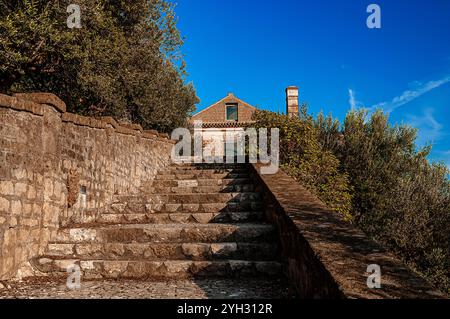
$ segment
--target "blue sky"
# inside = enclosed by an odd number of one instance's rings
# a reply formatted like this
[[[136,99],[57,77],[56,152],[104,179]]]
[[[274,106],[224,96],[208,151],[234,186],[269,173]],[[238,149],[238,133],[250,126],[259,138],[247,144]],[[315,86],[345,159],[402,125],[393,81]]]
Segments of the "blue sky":
[[[178,0],[176,11],[179,17],[178,26],[186,40],[183,50],[189,73],[189,80],[193,81],[201,101],[197,109],[203,109],[230,92],[258,107],[274,111],[285,110],[284,89],[291,84],[300,87],[300,100],[309,104],[310,112],[316,114],[322,110],[341,119],[352,106],[372,108],[379,107],[390,113],[392,123],[407,123],[420,128],[419,145],[433,141],[434,147],[432,159],[444,161],[450,166],[450,0],[314,0]],[[382,29],[369,29],[366,25],[367,14],[366,9],[370,3],[377,3],[381,8]]]

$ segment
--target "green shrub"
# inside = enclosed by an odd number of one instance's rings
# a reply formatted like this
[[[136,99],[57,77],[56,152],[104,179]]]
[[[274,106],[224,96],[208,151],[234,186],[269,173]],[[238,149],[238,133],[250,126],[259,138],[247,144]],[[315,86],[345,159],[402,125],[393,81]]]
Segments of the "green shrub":
[[[428,157],[431,150],[430,145],[419,150],[416,145],[417,129],[404,125],[391,125],[387,116],[381,111],[376,111],[369,117],[366,111],[349,111],[343,124],[329,116],[325,117],[321,113],[315,118],[307,114],[307,108],[303,107],[299,118],[293,118],[268,112],[255,113],[256,127],[280,128],[280,158],[283,169],[314,193],[347,220],[357,225],[370,236],[398,255],[411,267],[443,291],[450,292],[450,185],[448,168],[443,164],[429,162]]]
[[[280,128],[280,157],[281,167],[291,176],[300,182],[345,219],[351,219],[351,191],[346,174],[343,174],[338,171],[339,163],[338,159],[329,151],[325,151],[318,141],[318,132],[312,124],[307,121],[299,119],[264,111],[255,112],[254,119],[256,122],[255,128]]]
[[[320,132],[318,136],[322,145],[340,160],[340,169],[348,174],[354,193],[352,208],[355,223],[367,233],[403,258],[410,266],[422,274],[438,287],[448,292],[450,287],[450,186],[447,167],[442,164],[431,164],[427,159],[431,149],[430,145],[418,150],[415,142],[417,130],[405,125],[390,126],[388,116],[377,110],[369,118],[366,110],[348,112],[342,126],[330,116],[326,117],[320,114],[315,121],[308,118]]]

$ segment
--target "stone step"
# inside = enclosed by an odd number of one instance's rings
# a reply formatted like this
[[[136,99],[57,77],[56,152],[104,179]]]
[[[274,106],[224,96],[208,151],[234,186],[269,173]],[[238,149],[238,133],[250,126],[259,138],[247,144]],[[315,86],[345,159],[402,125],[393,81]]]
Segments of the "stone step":
[[[264,243],[189,243],[159,244],[128,244],[116,243],[98,244],[84,243],[76,244],[72,243],[66,244],[57,243],[55,244],[49,244],[47,253],[44,257],[52,259],[75,259],[90,260],[95,259],[118,260],[142,260],[149,261],[182,260],[194,260],[198,261],[213,260],[235,259],[240,260],[260,260],[265,261],[277,259],[277,245]]]
[[[72,220],[73,224],[80,225],[100,224],[102,225],[125,224],[163,224],[182,223],[180,224],[193,223],[207,224],[214,223],[236,223],[261,222],[265,220],[265,214],[259,210],[254,212],[228,212],[206,213],[150,213],[140,214],[105,213],[98,216],[94,215],[89,216],[85,215]]]
[[[187,174],[160,174],[156,175],[155,180],[183,180],[206,179],[236,179],[249,178],[249,175],[246,173],[221,173],[207,174],[203,174],[203,172],[198,173],[194,171],[194,172]]]
[[[206,178],[204,179],[198,179],[178,180],[174,179],[160,180],[156,180],[144,183],[144,188],[147,187],[192,187],[215,186],[223,186],[242,185],[251,184],[253,183],[251,179],[247,178]]]
[[[275,229],[273,225],[265,224],[156,224],[132,224],[130,225],[116,225],[103,227],[89,228],[81,228],[59,229],[54,243],[190,243],[209,243],[232,242],[266,242],[273,243],[276,239]]]
[[[201,193],[199,194],[212,193],[227,193],[250,192],[254,192],[255,188],[254,184],[244,184],[240,185],[233,185],[211,186],[207,186],[185,187],[171,187],[163,186],[143,188],[143,193],[154,194],[194,194]]]
[[[252,192],[244,193],[211,193],[177,194],[153,194],[143,195],[139,197],[140,200],[148,204],[173,204],[212,203],[246,202],[247,201],[257,201],[261,200],[261,194],[256,192]],[[125,202],[127,198],[122,198],[121,202]]]
[[[208,277],[226,277],[230,278],[251,277],[270,277],[282,275],[282,266],[279,262],[269,261],[246,261],[236,260],[214,261],[180,261],[176,260],[160,261],[139,261],[83,260],[75,259],[71,260],[61,259],[39,258],[34,261],[34,266],[42,272],[61,277],[67,278],[67,270],[75,265],[79,266],[82,273],[81,280],[96,279],[169,279]]]
[[[194,168],[170,167],[170,168],[158,172],[158,174],[165,175],[187,175],[204,176],[208,176],[218,174],[223,174],[227,173],[230,174],[248,174],[248,168],[218,168],[198,169]]]
[[[200,163],[202,164],[195,164],[177,165],[173,165],[168,167],[167,169],[172,171],[177,170],[199,170],[218,169],[245,169],[249,170],[247,164],[231,163],[233,164],[219,163],[213,163],[209,164],[205,163]]]
[[[232,212],[263,211],[263,205],[261,201],[254,201],[250,200],[237,202],[206,203],[192,203],[180,204],[182,203],[166,204],[162,203],[154,204],[143,202],[141,198],[130,198],[126,201],[113,204],[109,206],[109,213],[130,214],[145,214],[168,213],[215,213]]]

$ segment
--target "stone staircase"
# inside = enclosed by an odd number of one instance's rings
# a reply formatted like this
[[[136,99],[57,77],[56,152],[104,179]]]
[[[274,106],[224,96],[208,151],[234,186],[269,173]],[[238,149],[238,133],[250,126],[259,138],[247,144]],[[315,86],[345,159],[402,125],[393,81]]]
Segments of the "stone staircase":
[[[255,189],[245,164],[197,164],[195,165],[171,166],[157,175],[155,180],[144,185],[141,196],[119,196],[106,212],[96,216],[85,216],[67,227],[60,229],[55,241],[49,243],[47,252],[33,261],[34,266],[43,273],[67,277],[67,268],[73,265],[79,265],[84,279],[172,279],[222,277],[228,278],[255,277],[265,278],[282,276],[282,267],[278,260],[278,242],[274,226],[266,223],[260,195]]]

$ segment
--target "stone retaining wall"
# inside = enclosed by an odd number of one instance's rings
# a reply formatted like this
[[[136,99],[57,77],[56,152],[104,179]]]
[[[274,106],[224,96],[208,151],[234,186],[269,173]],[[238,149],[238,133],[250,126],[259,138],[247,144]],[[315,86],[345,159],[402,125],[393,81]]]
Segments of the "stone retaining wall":
[[[112,118],[90,118],[67,113],[65,103],[53,94],[18,94],[12,97],[0,94],[0,280],[31,275],[32,270],[28,262],[32,257],[42,254],[48,241],[55,235],[57,229],[78,216],[92,212],[98,212],[110,203],[115,195],[134,194],[138,192],[142,183],[153,178],[157,170],[168,165],[170,160],[170,151],[173,145],[167,135],[152,131],[145,131],[138,125],[119,124]]]
[[[252,175],[263,195],[264,205],[268,219],[277,225],[280,241],[282,257],[286,267],[285,271],[296,293],[302,298],[368,298],[372,299],[385,298],[441,298],[445,296],[434,289],[424,280],[407,268],[402,262],[366,236],[363,232],[339,219],[335,214],[309,192],[281,170],[276,175],[260,175],[259,170],[259,165],[251,165]],[[368,288],[367,282],[370,274],[366,273],[368,265],[379,265],[381,269],[381,289]]]

